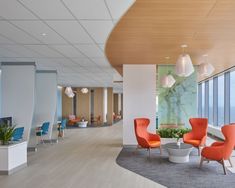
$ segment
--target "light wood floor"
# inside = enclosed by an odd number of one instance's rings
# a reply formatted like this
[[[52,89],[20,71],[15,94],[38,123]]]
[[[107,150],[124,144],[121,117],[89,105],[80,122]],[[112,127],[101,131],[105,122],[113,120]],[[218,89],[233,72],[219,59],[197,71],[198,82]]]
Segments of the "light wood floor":
[[[14,188],[18,187],[23,188],[126,188],[153,188],[164,187],[156,183],[123,168],[117,165],[115,160],[122,147],[122,122],[120,122],[111,127],[80,129],[67,130],[64,140],[60,140],[58,144],[47,144],[38,148],[38,152],[29,154],[28,159],[28,167],[10,176],[0,176],[0,188]]]

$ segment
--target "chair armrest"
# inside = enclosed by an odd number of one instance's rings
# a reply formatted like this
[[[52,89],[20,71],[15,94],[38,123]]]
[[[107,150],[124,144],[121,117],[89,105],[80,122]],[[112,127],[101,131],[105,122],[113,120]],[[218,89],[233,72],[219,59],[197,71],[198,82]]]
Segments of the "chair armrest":
[[[212,160],[219,160],[223,159],[223,146],[208,146],[210,147],[206,147],[202,149],[201,155],[206,158]]]
[[[205,145],[207,136],[206,134],[201,140],[200,145],[201,146]]]
[[[149,135],[149,140],[152,141],[160,141],[161,139],[159,135],[157,134],[148,133]]]
[[[139,145],[144,148],[149,148],[149,145],[146,139],[142,137],[138,137],[137,139],[136,137],[138,144]]]
[[[212,142],[211,146],[220,146],[224,145],[224,142],[220,141],[218,141],[213,143]]]
[[[192,139],[193,137],[193,133],[191,132],[187,133],[186,132],[183,136],[183,141]]]

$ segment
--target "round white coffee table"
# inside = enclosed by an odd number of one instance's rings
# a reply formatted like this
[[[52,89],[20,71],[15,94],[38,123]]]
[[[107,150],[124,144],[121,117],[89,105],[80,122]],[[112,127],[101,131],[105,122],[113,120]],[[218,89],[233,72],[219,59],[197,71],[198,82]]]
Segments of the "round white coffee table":
[[[77,123],[80,128],[84,128],[87,127],[88,121],[79,121],[81,122],[77,122]]]
[[[189,144],[181,143],[179,147],[177,144],[178,143],[167,143],[169,144],[165,144],[165,148],[167,149],[169,156],[169,161],[173,162],[174,163],[184,163],[189,162],[189,155],[192,150],[193,146]]]

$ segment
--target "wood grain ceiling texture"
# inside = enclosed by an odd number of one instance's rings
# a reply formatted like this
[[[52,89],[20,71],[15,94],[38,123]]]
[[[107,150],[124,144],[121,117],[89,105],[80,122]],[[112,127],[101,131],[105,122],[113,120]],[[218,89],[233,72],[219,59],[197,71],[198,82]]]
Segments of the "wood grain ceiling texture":
[[[190,54],[194,64],[199,64],[203,59],[203,54],[208,54],[208,59],[215,67],[215,74],[235,65],[235,0],[146,0],[137,0],[117,24],[113,30],[106,44],[106,54],[112,66],[121,73],[123,64],[164,64],[166,55],[171,58],[170,63],[174,64],[182,50],[180,46],[184,43],[188,45],[186,52]]]

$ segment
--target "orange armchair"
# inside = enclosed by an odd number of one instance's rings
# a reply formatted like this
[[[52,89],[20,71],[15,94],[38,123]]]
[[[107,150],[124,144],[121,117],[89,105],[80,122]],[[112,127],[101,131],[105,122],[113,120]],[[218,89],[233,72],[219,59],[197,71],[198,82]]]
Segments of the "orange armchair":
[[[150,122],[150,120],[146,118],[136,118],[135,120],[134,118],[135,132],[136,137],[138,144],[137,149],[140,148],[146,148],[149,152],[149,158],[150,156],[150,152],[152,148],[158,148],[160,149],[160,153],[162,153],[161,148],[161,139],[159,135],[150,133],[147,130],[147,128]]]
[[[224,174],[226,175],[226,170],[224,162],[224,160],[229,160],[230,165],[233,166],[231,161],[230,158],[232,152],[235,144],[235,124],[230,124],[232,125],[226,125],[222,127],[222,132],[225,138],[225,141],[223,142],[214,142],[211,146],[203,148],[201,156],[200,168],[202,167],[203,161],[216,161],[223,165]]]
[[[200,147],[205,146],[207,135],[208,122],[207,118],[190,118],[189,122],[190,122],[192,129],[192,131],[183,135],[183,139],[184,143],[190,144],[197,148],[198,148],[198,155],[200,155]]]

